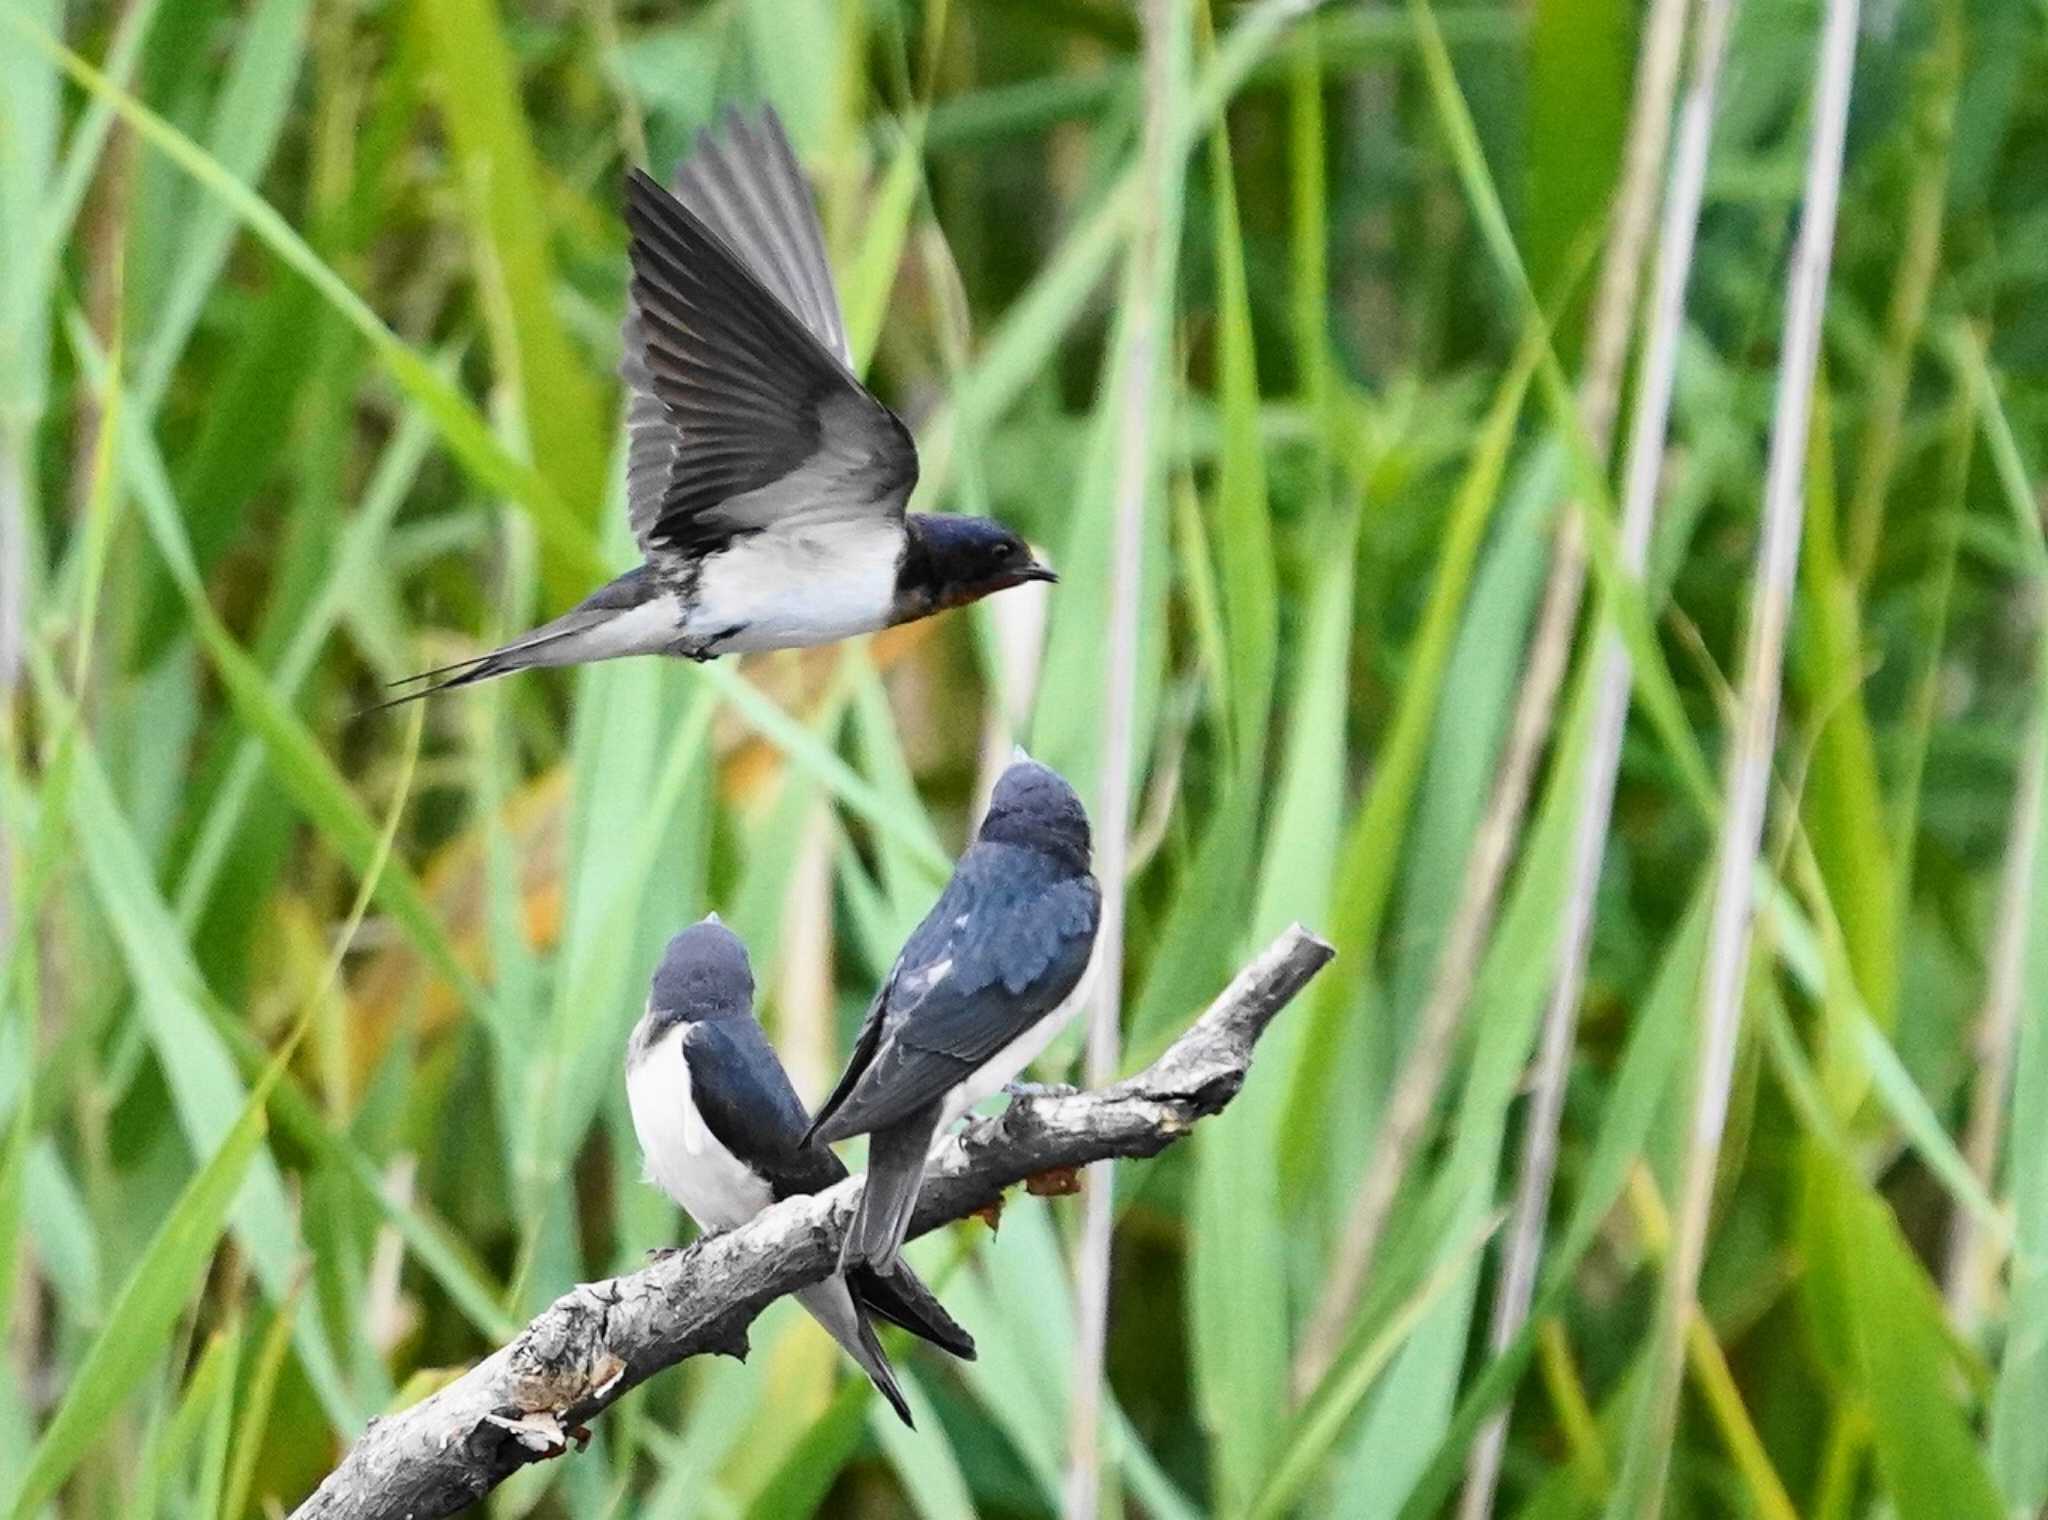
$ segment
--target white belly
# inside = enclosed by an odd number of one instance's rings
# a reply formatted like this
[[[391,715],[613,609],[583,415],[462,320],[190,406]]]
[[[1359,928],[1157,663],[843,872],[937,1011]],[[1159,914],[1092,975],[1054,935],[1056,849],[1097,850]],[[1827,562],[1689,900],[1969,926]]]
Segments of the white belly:
[[[745,652],[819,645],[886,627],[894,600],[902,535],[892,524],[871,522],[828,524],[797,532],[772,531],[741,539],[704,564],[688,629],[689,638],[713,640],[712,653]]]
[[[1057,1007],[1003,1047],[950,1093],[945,1103],[939,1127],[941,1137],[952,1122],[1011,1083],[1032,1064],[1079,1009],[1092,983],[1092,977],[1085,977],[1073,993]]]
[[[677,1025],[646,1053],[627,1073],[629,1107],[645,1161],[648,1178],[685,1209],[703,1230],[725,1230],[747,1222],[773,1201],[771,1187],[733,1155],[707,1128],[692,1098],[689,1069],[680,1045],[686,1026]]]
[[[629,1106],[650,1179],[691,1215],[701,1229],[716,1231],[743,1225],[773,1201],[770,1189],[711,1134],[693,1100],[688,1067],[681,1048],[684,1026],[677,1026],[627,1071]],[[860,1341],[859,1319],[844,1278],[835,1275],[796,1291],[795,1297],[863,1369],[874,1375]]]

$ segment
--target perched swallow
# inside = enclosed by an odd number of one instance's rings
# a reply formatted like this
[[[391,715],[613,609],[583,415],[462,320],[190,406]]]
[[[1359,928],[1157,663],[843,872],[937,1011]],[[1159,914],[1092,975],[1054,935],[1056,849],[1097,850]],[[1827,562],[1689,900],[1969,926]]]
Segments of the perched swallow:
[[[774,1201],[827,1189],[849,1175],[835,1155],[807,1136],[808,1115],[753,1013],[753,977],[744,946],[714,915],[672,937],[653,980],[647,1010],[630,1037],[625,1061],[629,1105],[650,1178],[708,1232],[742,1225]],[[857,1269],[799,1290],[795,1296],[867,1375],[908,1426],[912,1416],[870,1319],[877,1314],[959,1357],[973,1359],[975,1344],[906,1265],[884,1270]]]
[[[841,1268],[890,1269],[905,1236],[934,1137],[942,1127],[1009,1083],[1039,1054],[1072,1012],[1072,995],[1089,961],[1100,916],[1100,890],[1090,871],[1090,829],[1081,801],[1062,777],[1020,753],[996,784],[988,812],[938,901],[911,936],[869,1008],[846,1071],[809,1132],[830,1142],[870,1134],[867,1184],[842,1249]]]
[[[766,108],[754,121],[730,112],[719,132],[704,132],[676,175],[674,195],[636,168],[625,186],[631,273],[620,370],[629,388],[627,490],[630,524],[646,563],[602,587],[569,612],[488,654],[407,679],[440,681],[397,702],[532,666],[562,666],[645,653],[708,660],[729,653],[818,645],[928,616],[1025,582],[1057,579],[1018,536],[987,519],[905,513],[919,467],[907,426],[856,379],[815,208],[778,117]]]

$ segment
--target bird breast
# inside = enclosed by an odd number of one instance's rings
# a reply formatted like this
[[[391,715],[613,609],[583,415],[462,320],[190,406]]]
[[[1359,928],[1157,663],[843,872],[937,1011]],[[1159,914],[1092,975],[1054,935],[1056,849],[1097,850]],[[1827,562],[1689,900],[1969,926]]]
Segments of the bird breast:
[[[724,1230],[745,1223],[774,1200],[771,1187],[712,1134],[694,1100],[690,1072],[681,1043],[688,1025],[678,1025],[649,1047],[627,1073],[629,1106],[649,1178],[690,1214],[702,1230]]]
[[[745,652],[825,644],[888,626],[893,607],[903,536],[899,525],[871,514],[856,520],[775,528],[742,537],[703,563],[690,620],[692,633],[706,638],[737,629],[716,643],[716,652]]]
[[[1075,1015],[1090,990],[1086,979],[1066,999],[997,1051],[946,1096],[939,1127],[941,1132],[984,1100],[995,1095],[1024,1072]]]

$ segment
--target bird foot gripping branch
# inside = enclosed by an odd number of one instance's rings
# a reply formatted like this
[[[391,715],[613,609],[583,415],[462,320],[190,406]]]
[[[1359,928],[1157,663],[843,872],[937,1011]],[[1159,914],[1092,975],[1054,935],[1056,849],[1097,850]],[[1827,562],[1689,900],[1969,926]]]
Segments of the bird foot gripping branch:
[[[419,1520],[456,1513],[481,1498],[518,1468],[563,1453],[579,1429],[652,1374],[694,1355],[744,1352],[748,1324],[774,1300],[832,1276],[863,1183],[848,1178],[825,1191],[774,1202],[746,1223],[662,1256],[636,1273],[578,1287],[559,1299],[507,1345],[425,1400],[373,1424],[295,1515],[295,1520],[404,1516]],[[1055,1170],[1113,1158],[1154,1156],[1227,1105],[1242,1087],[1263,1030],[1335,954],[1328,944],[1295,925],[1257,957],[1155,1063],[1111,1087],[1068,1096],[1016,1100],[1001,1114],[973,1121],[937,1149],[926,1171],[909,1231],[914,1236],[989,1207],[1010,1186]]]

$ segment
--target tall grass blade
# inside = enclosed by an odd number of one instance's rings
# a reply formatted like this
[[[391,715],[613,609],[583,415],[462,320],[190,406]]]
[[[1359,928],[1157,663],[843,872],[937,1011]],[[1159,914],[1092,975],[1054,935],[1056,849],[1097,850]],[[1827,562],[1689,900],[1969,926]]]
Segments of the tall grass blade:
[[[1519,1335],[1534,1285],[1549,1200],[1566,1074],[1591,943],[1597,889],[1604,857],[1629,702],[1631,670],[1626,643],[1604,627],[1599,636],[1592,750],[1584,777],[1556,976],[1544,1022],[1504,1258],[1488,1337],[1493,1350],[1502,1351]],[[1692,79],[1679,110],[1678,137],[1665,196],[1653,280],[1651,328],[1626,449],[1622,536],[1623,569],[1639,580],[1645,568],[1664,450],[1719,78],[1732,7],[1721,0],[1703,0],[1699,13]],[[1632,111],[1634,147],[1627,171],[1630,204],[1650,200],[1649,143],[1661,144],[1668,112],[1663,99],[1675,77],[1686,6],[1683,0],[1662,0],[1650,12]],[[1491,1513],[1507,1431],[1504,1414],[1490,1425],[1476,1448],[1460,1505],[1461,1520],[1483,1520]],[[1621,287],[1633,290],[1633,275],[1617,268],[1625,252],[1619,231],[1602,278],[1602,302],[1595,319],[1596,364],[1618,352],[1610,327]]]
[[[1223,546],[1221,579],[1230,698],[1229,716],[1237,764],[1252,772],[1261,766],[1277,661],[1278,629],[1277,579],[1264,454],[1258,432],[1259,381],[1243,240],[1228,133],[1219,127],[1210,134],[1209,173],[1214,199],[1212,234],[1218,278],[1217,362],[1223,432],[1214,485],[1214,542]],[[1318,181],[1309,193],[1319,197],[1323,187]]]
[[[1887,1211],[1836,1158],[1811,1145],[1808,1149],[1805,1205],[1814,1224],[1815,1249],[1825,1251],[1809,1289],[1829,1293],[1870,1411],[1876,1463],[1898,1512],[1991,1518],[2005,1513],[1947,1376],[1947,1338],[1937,1296]]]
[[[1379,753],[1370,787],[1343,841],[1329,920],[1331,941],[1340,957],[1310,998],[1311,1026],[1302,1044],[1305,1050],[1323,1049],[1366,980],[1373,945],[1377,942],[1428,744],[1466,594],[1498,493],[1536,357],[1534,340],[1527,341],[1497,389],[1446,526],[1422,620],[1413,639],[1401,695]],[[1304,1063],[1294,1077],[1301,1109],[1313,1113],[1328,1106],[1330,1070],[1324,1063]]]
[[[585,587],[608,573],[589,535],[545,476],[514,458],[493,436],[488,425],[432,364],[395,335],[376,314],[268,203],[189,137],[18,12],[7,17],[17,34],[55,59],[84,88],[109,101],[125,122],[229,209],[288,266],[304,279],[362,335],[399,386],[430,416],[456,456],[482,485],[513,497],[528,511],[550,552],[550,564]]]
[[[1767,800],[1786,632],[1798,558],[1811,401],[1833,244],[1858,11],[1857,0],[1830,0],[1825,15],[1815,86],[1815,120],[1806,172],[1804,207],[1785,296],[1785,326],[1744,665],[1727,765],[1727,806],[1717,850],[1717,880],[1700,1022],[1700,1037],[1672,1251],[1667,1266],[1659,1332],[1624,1474],[1609,1510],[1614,1515],[1661,1508],[1669,1462],[1669,1436],[1675,1419],[1680,1328],[1691,1312],[1705,1251],[1708,1217],[1730,1092],[1748,968],[1753,876]]]
[[[426,35],[432,83],[440,97],[479,267],[502,288],[506,322],[493,333],[498,367],[518,397],[518,412],[535,467],[573,514],[589,525],[603,509],[612,419],[581,355],[572,347],[558,314],[556,284],[537,164],[522,110],[520,83],[495,0],[434,0],[413,7],[413,19]],[[559,592],[564,577],[547,575]]]
[[[33,1448],[9,1513],[16,1520],[31,1520],[105,1433],[107,1421],[154,1364],[163,1340],[197,1288],[265,1133],[264,1104],[271,1083],[267,1079],[254,1088],[216,1147],[185,1188],[140,1257],[108,1313],[106,1325],[79,1366],[59,1406]]]
[[[2032,831],[2032,860],[2015,866],[2013,875],[2032,910],[2023,912],[2024,944],[2016,949],[2020,967],[2016,1011],[2019,1025],[2013,1084],[2009,1178],[2014,1219],[2014,1247],[2009,1320],[1989,1415],[1993,1474],[2007,1503],[2018,1508],[2048,1500],[2048,1452],[2025,1434],[2037,1411],[2048,1404],[2048,1272],[2040,1264],[2048,1258],[2048,1167],[2035,1140],[2048,1131],[2048,1024],[2038,1013],[2048,1006],[2048,931],[2040,905],[2048,899],[2048,834],[2036,821]],[[2036,587],[2048,584],[2048,547],[2029,463],[2024,458],[1980,342],[1965,328],[1950,333],[1950,359],[1973,391],[2003,498],[2018,528],[2025,564]],[[2031,773],[2019,780],[2020,793],[2034,792],[2036,810],[2048,776],[2048,747],[2039,736],[2048,729],[2048,623],[2037,610],[2032,685],[2031,738],[2021,752]]]
[[[1293,1385],[1298,1396],[1322,1380],[1331,1353],[1358,1302],[1405,1164],[1407,1143],[1419,1130],[1434,1099],[1434,1079],[1424,1084],[1406,1078],[1376,1119],[1369,1157],[1341,1229],[1331,1264],[1295,1359]],[[1405,773],[1384,770],[1354,829],[1339,876],[1344,884],[1334,917],[1340,954],[1350,933],[1363,956],[1384,906],[1392,867],[1376,863],[1368,844],[1389,861],[1391,841],[1366,834],[1384,786],[1395,827],[1386,831],[1396,836],[1407,805],[1397,786],[1411,784],[1420,764],[1424,707],[1443,698],[1426,690],[1418,699],[1413,757],[1398,755],[1410,768]],[[1520,361],[1504,380],[1466,482],[1482,502],[1492,495],[1530,370],[1547,337],[1538,326],[1525,335]],[[1448,1059],[1448,1034],[1426,1009],[1403,1071],[1419,1071]],[[1464,578],[1447,543],[1439,587],[1447,590]],[[1444,639],[1438,658],[1447,658],[1450,623],[1446,603],[1444,624],[1427,628]],[[1458,950],[1446,944],[1444,957],[1475,954],[1474,945]],[[1471,526],[1476,534],[1480,512],[1473,510]]]
[[[1143,12],[1142,187],[1124,272],[1126,319],[1115,374],[1121,385],[1115,404],[1117,434],[1106,631],[1108,667],[1101,718],[1100,767],[1094,819],[1096,862],[1104,886],[1086,1038],[1085,1076],[1091,1086],[1107,1085],[1119,1075],[1132,797],[1142,756],[1138,739],[1141,637],[1160,617],[1157,597],[1146,597],[1147,559],[1161,558],[1160,463],[1156,441],[1167,407],[1160,397],[1172,321],[1184,167],[1178,154],[1168,158],[1168,140],[1182,110],[1189,39],[1187,9],[1162,0],[1150,0]],[[1109,1308],[1113,1167],[1098,1164],[1085,1172],[1082,1227],[1076,1255],[1076,1330],[1063,1509],[1066,1520],[1094,1520],[1101,1503],[1105,1449],[1101,1431]],[[1155,567],[1148,579],[1164,584]]]

